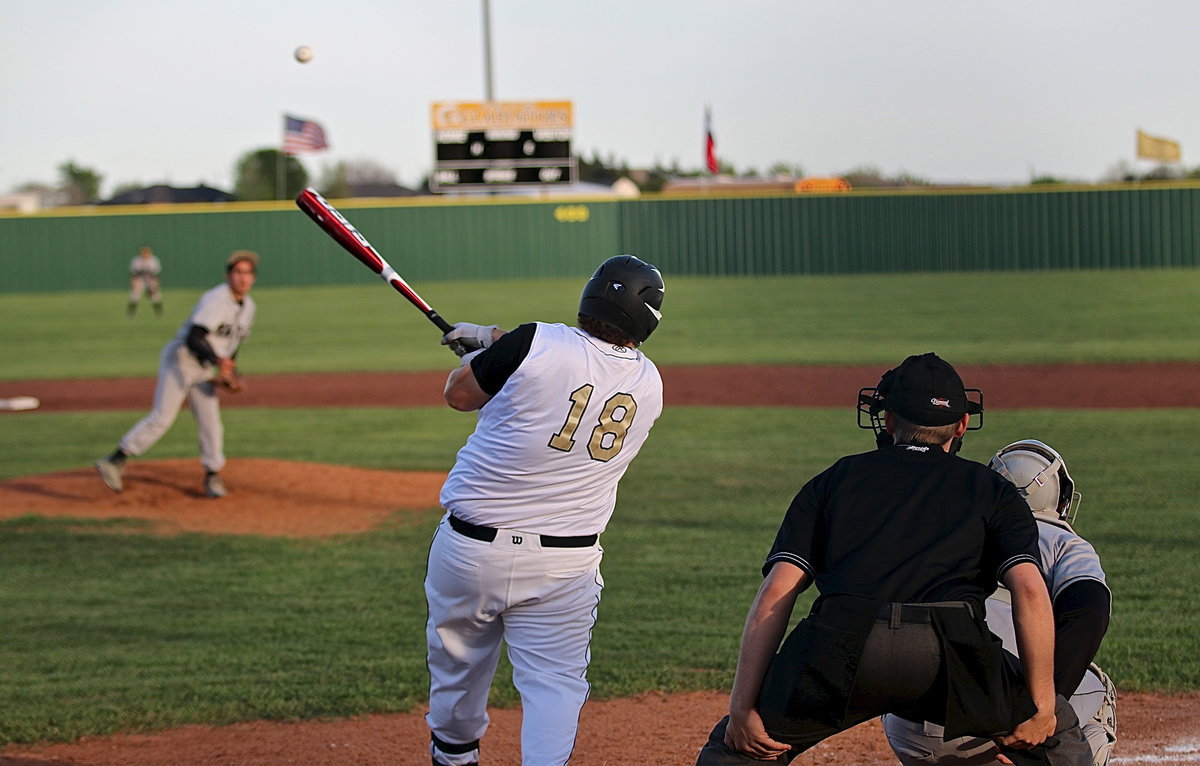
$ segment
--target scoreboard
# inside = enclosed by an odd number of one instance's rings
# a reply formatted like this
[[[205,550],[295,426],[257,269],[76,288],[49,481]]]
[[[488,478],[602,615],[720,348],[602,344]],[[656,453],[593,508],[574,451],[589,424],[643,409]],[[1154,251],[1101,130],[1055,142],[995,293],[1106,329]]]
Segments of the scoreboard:
[[[429,185],[432,191],[443,192],[461,189],[488,189],[570,184],[576,180],[577,165],[571,151],[573,115],[571,102],[435,102],[432,107],[432,121],[435,144],[435,162]]]

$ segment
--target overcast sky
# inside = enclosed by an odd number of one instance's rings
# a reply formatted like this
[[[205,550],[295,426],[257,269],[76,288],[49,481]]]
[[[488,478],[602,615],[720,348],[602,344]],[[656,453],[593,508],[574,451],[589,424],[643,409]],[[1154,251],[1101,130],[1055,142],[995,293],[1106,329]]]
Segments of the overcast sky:
[[[658,164],[701,167],[704,107],[711,104],[718,155],[740,170],[787,162],[819,176],[871,164],[889,175],[904,171],[936,182],[1023,183],[1036,173],[1096,182],[1122,160],[1143,171],[1154,166],[1134,156],[1136,129],[1181,142],[1186,167],[1200,166],[1200,98],[1197,93],[1199,0],[491,0],[492,68],[495,100],[570,100],[574,106],[576,153],[613,155],[637,167]],[[430,103],[442,100],[480,101],[484,97],[483,0],[0,0],[0,194],[29,181],[55,183],[58,166],[69,159],[104,175],[103,192],[129,183],[232,186],[235,162],[245,151],[281,145],[283,113],[315,119],[325,127],[332,149],[303,159],[313,177],[336,160],[372,159],[414,186],[433,165]],[[291,52],[303,43],[316,53],[309,64],[296,63]]]

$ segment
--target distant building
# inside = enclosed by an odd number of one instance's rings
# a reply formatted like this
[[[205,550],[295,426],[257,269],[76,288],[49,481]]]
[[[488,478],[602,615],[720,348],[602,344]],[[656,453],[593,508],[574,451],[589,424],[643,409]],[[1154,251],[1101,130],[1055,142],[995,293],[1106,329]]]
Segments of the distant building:
[[[702,176],[698,177],[677,178],[668,181],[660,192],[665,195],[724,195],[732,193],[750,193],[795,192],[795,179],[736,178],[728,176]]]
[[[190,188],[179,188],[160,184],[132,190],[127,190],[99,203],[105,205],[173,204],[226,202],[234,200],[233,194],[205,185],[200,185]]]
[[[418,191],[393,183],[349,183],[348,187],[351,198],[386,198],[419,196],[427,193]]]
[[[809,177],[798,179],[783,176],[768,178],[752,177],[708,176],[673,179],[667,182],[662,190],[663,195],[723,195],[735,193],[824,193],[850,191],[851,185],[846,179],[839,177]]]
[[[0,210],[12,210],[21,213],[36,213],[44,206],[38,193],[28,192],[30,193],[17,193],[5,195],[0,195]]]

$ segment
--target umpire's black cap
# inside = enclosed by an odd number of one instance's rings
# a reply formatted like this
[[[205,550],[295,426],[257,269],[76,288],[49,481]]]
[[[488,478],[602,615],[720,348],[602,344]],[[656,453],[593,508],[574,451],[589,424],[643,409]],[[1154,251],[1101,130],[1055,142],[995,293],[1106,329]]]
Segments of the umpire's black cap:
[[[983,410],[980,403],[968,399],[963,382],[954,367],[930,351],[924,354],[910,356],[900,365],[884,374],[877,389],[877,404],[884,410],[892,411],[911,423],[921,426],[943,426],[956,422],[965,414],[977,414]]]

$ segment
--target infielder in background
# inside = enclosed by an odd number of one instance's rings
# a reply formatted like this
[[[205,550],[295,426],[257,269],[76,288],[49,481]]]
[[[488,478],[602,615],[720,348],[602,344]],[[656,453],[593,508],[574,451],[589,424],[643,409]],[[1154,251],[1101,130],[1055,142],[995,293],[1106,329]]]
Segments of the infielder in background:
[[[1053,618],[1048,593],[1037,563],[1037,531],[1028,505],[1013,485],[988,468],[955,455],[974,414],[982,414],[982,398],[971,400],[956,370],[933,353],[910,357],[884,374],[876,388],[860,390],[860,413],[869,412],[879,449],[844,457],[805,484],[790,504],[763,567],[764,580],[747,616],[727,717],[717,724],[701,751],[697,766],[729,766],[767,761],[787,763],[829,736],[885,713],[903,713],[943,724],[951,734],[1003,735],[1007,755],[1024,763],[1089,764],[1090,754],[1068,704],[1057,705],[1052,682]],[[1011,588],[1024,674],[1012,664],[984,623],[983,604],[999,580]],[[820,594],[808,614],[782,642],[798,595],[815,582]]]
[[[218,387],[236,392],[242,389],[234,360],[241,344],[250,333],[257,309],[249,293],[255,281],[259,259],[258,254],[248,250],[237,250],[226,260],[226,281],[203,294],[176,335],[162,350],[152,410],[125,434],[112,454],[95,462],[95,466],[106,486],[116,493],[123,490],[123,469],[127,457],[141,455],[159,441],[172,425],[186,398],[197,422],[201,461],[205,470],[204,490],[207,497],[224,497],[226,489],[219,475],[226,462],[223,449],[224,433],[219,406]]]
[[[163,310],[160,286],[161,264],[148,245],[143,245],[131,261],[129,269],[131,286],[127,308],[127,315],[131,317],[136,313],[139,302],[144,294],[148,293],[156,316],[161,316]]]
[[[572,754],[581,709],[589,692],[590,640],[603,585],[599,538],[614,511],[618,482],[642,446],[662,408],[662,383],[655,365],[637,348],[658,326],[665,287],[658,269],[631,255],[622,255],[606,260],[585,285],[578,309],[578,329],[561,324],[528,323],[508,332],[462,322],[442,342],[463,344],[463,364],[449,375],[443,396],[450,407],[462,411],[478,410],[478,422],[441,490],[440,501],[447,512],[432,539],[425,585],[429,614],[427,626],[432,761],[443,766],[464,766],[478,763],[480,742],[488,726],[487,700],[503,641],[513,668],[513,681],[523,700],[522,763],[528,766],[562,766]]]
[[[1029,504],[1038,523],[1040,563],[1051,595],[1055,620],[1055,658],[1054,683],[1057,694],[1069,698],[1091,750],[1095,766],[1106,766],[1116,735],[1115,686],[1092,661],[1109,624],[1111,597],[1096,550],[1071,528],[1080,498],[1061,455],[1047,445],[1037,440],[1021,440],[1004,447],[993,456],[988,466],[1010,480]],[[883,717],[884,730],[895,753],[905,766],[989,766],[999,763],[995,743],[988,739],[963,737],[944,741],[944,729],[936,724],[910,721],[892,714]],[[1010,593],[1001,587],[986,601],[988,628],[1002,640],[1007,651],[1017,653]]]

